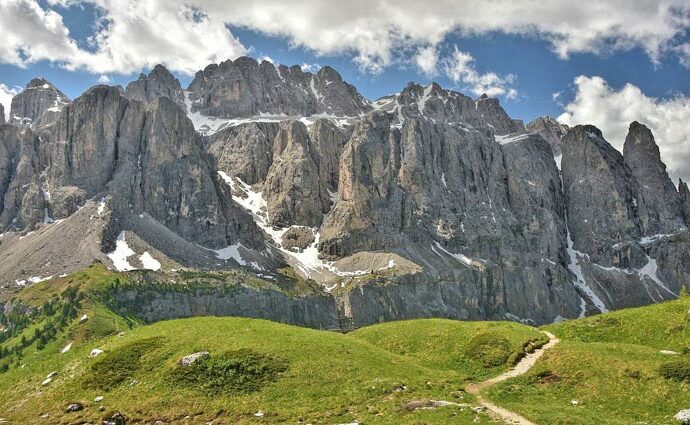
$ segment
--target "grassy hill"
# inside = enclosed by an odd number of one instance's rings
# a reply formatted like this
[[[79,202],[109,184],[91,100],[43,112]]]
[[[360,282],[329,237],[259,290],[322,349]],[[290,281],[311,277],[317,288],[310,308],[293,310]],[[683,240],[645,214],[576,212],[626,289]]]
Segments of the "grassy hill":
[[[347,334],[320,331],[253,319],[205,317],[167,321],[146,325],[134,317],[122,317],[108,307],[106,289],[110,285],[127,283],[128,276],[94,266],[76,274],[27,287],[16,296],[13,310],[2,318],[0,369],[0,417],[14,423],[95,423],[122,411],[130,422],[196,423],[429,424],[460,424],[493,423],[487,413],[474,411],[477,401],[463,390],[467,384],[500,374],[527,352],[547,342],[540,329],[509,322],[465,322],[437,319],[410,320],[369,326]],[[690,404],[690,298],[675,301],[611,313],[544,327],[562,340],[525,375],[487,389],[483,396],[540,424],[673,424],[672,415]],[[211,354],[188,367],[178,365],[183,356],[206,350]],[[80,403],[81,411],[65,412],[71,403]],[[49,384],[42,384],[50,373],[57,372]],[[93,349],[104,351],[96,357],[89,356]]]
[[[512,323],[482,323],[424,320],[372,326],[351,334],[325,332],[253,319],[205,317],[166,321],[150,325],[116,315],[99,298],[100,291],[117,280],[124,281],[127,276],[109,272],[101,267],[93,267],[77,274],[32,286],[18,294],[28,322],[2,345],[8,352],[1,361],[10,368],[0,376],[0,417],[14,423],[95,423],[119,410],[133,421],[173,423],[293,423],[468,424],[492,422],[484,412],[475,412],[476,400],[462,389],[467,382],[508,368],[529,341],[539,341],[542,334],[534,328]],[[186,355],[205,350],[211,354],[191,367],[182,367],[177,362]],[[71,403],[79,403],[84,409],[68,413],[64,411]],[[451,402],[446,406],[427,409],[432,401]],[[58,372],[46,386],[41,384],[51,372]],[[93,348],[104,351],[98,357],[89,357]],[[46,338],[46,328],[56,329]],[[70,351],[61,352],[71,342]],[[43,338],[36,337],[38,328]]]
[[[545,327],[562,339],[561,343],[547,353],[528,374],[492,388],[486,393],[491,400],[540,424],[675,424],[673,417],[679,410],[690,408],[690,298],[685,297],[678,300],[655,305],[618,311]]]

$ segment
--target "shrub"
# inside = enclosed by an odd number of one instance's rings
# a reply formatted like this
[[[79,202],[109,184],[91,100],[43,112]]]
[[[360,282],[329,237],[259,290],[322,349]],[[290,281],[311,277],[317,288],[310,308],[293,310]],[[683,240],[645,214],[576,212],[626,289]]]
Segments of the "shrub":
[[[510,342],[504,337],[495,333],[480,333],[471,338],[467,346],[467,356],[472,359],[480,362],[486,367],[496,367],[506,364],[511,354],[511,349]]]
[[[248,349],[239,349],[241,350],[227,352],[217,356],[212,356],[198,360],[190,366],[176,366],[171,375],[171,381],[176,385],[181,385],[191,388],[197,388],[210,395],[224,395],[250,393],[258,390],[268,383],[276,380],[280,374],[287,370],[288,365],[286,361]]]
[[[665,363],[660,366],[660,373],[664,378],[676,381],[690,381],[690,360],[686,359],[678,360]]]
[[[97,388],[103,390],[108,390],[120,384],[129,378],[133,377],[138,371],[142,370],[149,364],[153,364],[150,354],[163,344],[163,338],[156,337],[133,342],[118,348],[104,355],[99,356],[99,360],[92,365],[85,379],[88,386]]]

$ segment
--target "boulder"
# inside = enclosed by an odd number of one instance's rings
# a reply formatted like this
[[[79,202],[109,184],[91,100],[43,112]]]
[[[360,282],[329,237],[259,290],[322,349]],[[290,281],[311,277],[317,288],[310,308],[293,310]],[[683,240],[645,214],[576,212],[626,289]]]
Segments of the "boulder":
[[[679,411],[674,417],[674,419],[678,422],[682,424],[690,424],[690,409],[686,409]]]
[[[293,226],[284,232],[281,239],[281,243],[284,248],[298,252],[302,251],[312,244],[315,239],[314,235],[311,229],[307,227]]]
[[[204,351],[202,352],[198,352],[185,356],[178,361],[179,366],[188,367],[194,364],[197,360],[207,358],[210,356],[210,352]]]
[[[84,407],[82,403],[78,402],[69,403],[65,410],[66,413],[77,412],[83,410]]]

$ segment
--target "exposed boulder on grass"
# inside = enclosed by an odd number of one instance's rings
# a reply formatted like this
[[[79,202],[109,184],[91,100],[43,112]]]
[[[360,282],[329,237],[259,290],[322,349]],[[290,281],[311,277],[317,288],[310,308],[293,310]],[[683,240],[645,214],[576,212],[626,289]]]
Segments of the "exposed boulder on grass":
[[[673,417],[680,423],[683,424],[690,424],[690,409],[685,409],[680,411]]]
[[[206,358],[210,356],[210,353],[206,351],[202,351],[204,352],[198,352],[185,356],[181,359],[179,360],[178,364],[186,367],[190,366],[200,359]]]

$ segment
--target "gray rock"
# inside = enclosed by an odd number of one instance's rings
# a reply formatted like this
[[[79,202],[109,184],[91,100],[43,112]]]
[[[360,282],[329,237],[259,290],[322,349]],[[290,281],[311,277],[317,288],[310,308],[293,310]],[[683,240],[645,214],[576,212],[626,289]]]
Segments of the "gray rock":
[[[485,94],[476,100],[457,92],[443,89],[438,84],[433,83],[425,87],[411,82],[397,97],[389,97],[389,101],[378,108],[391,114],[398,126],[407,118],[416,118],[425,117],[436,123],[454,124],[478,129],[483,128],[500,135],[523,131],[526,129],[521,121],[511,119],[501,107],[498,100],[489,98]]]
[[[0,125],[5,124],[6,121],[5,116],[4,108],[2,104],[0,102]]]
[[[679,178],[679,185],[678,183],[680,201],[683,214],[686,224],[690,226],[690,191],[686,182]]]
[[[585,252],[592,256],[595,262],[605,265],[611,265],[607,253],[613,244],[633,240],[639,240],[642,234],[635,204],[635,181],[621,154],[608,143],[597,128],[592,126],[576,126],[567,133],[560,144],[563,151],[562,167],[563,183],[567,206],[568,225],[575,249]]]
[[[630,168],[632,174],[637,184],[635,201],[643,234],[651,235],[676,231],[685,224],[679,196],[677,191],[666,171],[666,167],[661,160],[659,150],[651,132],[647,127],[637,122],[632,122],[623,149],[623,154],[626,165]]]
[[[324,67],[316,74],[302,71],[298,65],[288,68],[282,65],[277,68],[266,60],[259,64],[253,59],[248,57],[241,57],[233,61],[229,60],[218,64],[213,64],[198,72],[188,89],[190,99],[192,103],[192,112],[200,112],[205,115],[228,118],[247,117],[263,113],[307,116],[319,113],[326,113],[341,116],[356,116],[371,109],[367,101],[358,93],[354,87],[344,82],[336,71],[328,67]]]
[[[278,123],[266,123],[259,122],[242,124],[224,129],[214,134],[208,138],[207,150],[215,160],[217,169],[233,177],[238,177],[244,182],[251,185],[264,181],[273,162],[273,143],[279,127]]]
[[[210,357],[210,353],[207,351],[201,351],[203,352],[198,352],[187,355],[181,358],[178,362],[178,364],[184,367],[188,367],[193,365],[198,360]]]
[[[294,226],[284,232],[281,238],[281,243],[284,248],[298,252],[301,252],[314,242],[315,238],[311,229],[306,227]]]
[[[50,124],[57,120],[61,111],[70,101],[63,93],[46,80],[42,78],[36,78],[31,80],[23,91],[13,97],[11,104],[10,115],[10,120],[11,124],[28,126],[35,128]]]
[[[300,121],[288,121],[282,123],[279,131],[274,141],[272,164],[265,181],[263,193],[267,202],[268,216],[271,224],[282,227],[294,224],[312,227],[320,225],[324,214],[329,210],[330,200],[327,188],[319,177],[319,171],[311,147],[311,143],[306,127]]]
[[[535,119],[527,124],[526,128],[528,132],[538,134],[548,142],[553,152],[554,156],[558,156],[561,155],[561,151],[560,144],[561,140],[565,135],[569,129],[567,125],[559,123],[557,120],[549,116],[543,116]]]
[[[71,403],[66,407],[65,412],[68,413],[77,412],[83,410],[84,407],[83,404],[82,404],[78,402],[73,402],[75,403]]]
[[[682,424],[690,424],[690,409],[686,409],[678,412],[674,417],[674,419],[678,422]]]
[[[186,108],[184,101],[184,94],[178,79],[173,76],[163,65],[157,64],[148,75],[140,74],[138,80],[129,83],[125,91],[127,97],[131,99],[147,103],[153,101],[159,97],[164,96],[168,97],[183,108]]]

